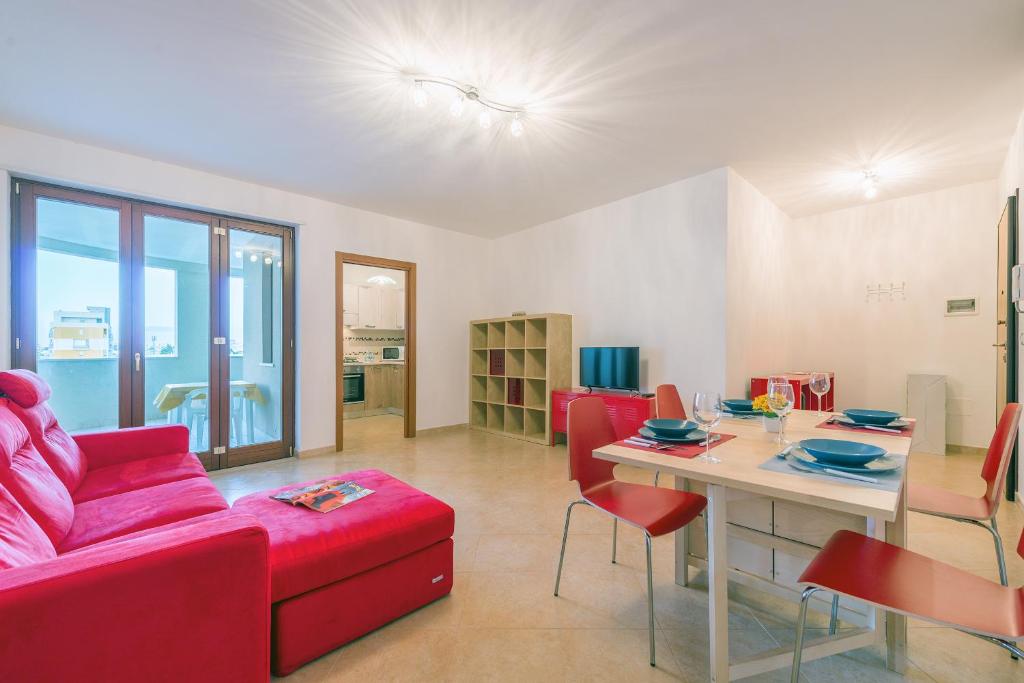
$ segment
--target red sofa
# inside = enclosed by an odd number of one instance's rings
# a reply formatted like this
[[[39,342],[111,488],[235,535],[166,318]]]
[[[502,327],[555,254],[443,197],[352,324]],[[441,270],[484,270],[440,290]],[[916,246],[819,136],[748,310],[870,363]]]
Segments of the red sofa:
[[[150,427],[70,437],[60,427],[48,405],[49,387],[32,372],[15,370],[0,373],[0,459],[0,681],[267,681],[269,661],[270,574],[267,531],[255,518],[232,512],[188,447],[188,430],[181,426]]]
[[[0,373],[0,597],[0,681],[267,681],[270,671],[282,676],[331,650],[444,595],[452,589],[454,511],[448,505],[380,471],[371,469],[337,476],[353,479],[376,492],[337,512],[322,514],[269,499],[270,490],[238,499],[231,511],[188,446],[188,430],[181,426],[146,427],[72,437],[62,430],[47,402],[51,390],[34,372],[14,370]]]

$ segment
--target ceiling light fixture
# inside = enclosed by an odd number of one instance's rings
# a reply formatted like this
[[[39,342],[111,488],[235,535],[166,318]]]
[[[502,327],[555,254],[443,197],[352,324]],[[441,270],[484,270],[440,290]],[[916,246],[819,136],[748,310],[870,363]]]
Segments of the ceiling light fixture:
[[[394,279],[388,276],[384,275],[377,275],[372,277],[368,278],[367,282],[370,283],[383,286],[384,285],[396,285],[397,283]]]
[[[457,99],[450,104],[449,112],[453,118],[460,118],[464,110],[466,100],[478,103],[481,107],[477,120],[482,129],[489,129],[493,122],[492,111],[512,115],[512,121],[509,128],[510,134],[517,138],[522,136],[525,130],[522,119],[526,113],[525,107],[503,103],[483,96],[477,87],[450,79],[421,74],[412,75],[414,84],[413,91],[413,101],[417,108],[423,108],[427,102],[427,94],[424,87],[426,83],[443,86],[457,91]]]
[[[876,172],[872,170],[864,171],[864,179],[863,183],[864,195],[865,199],[872,199],[876,197],[878,193],[878,176]]]

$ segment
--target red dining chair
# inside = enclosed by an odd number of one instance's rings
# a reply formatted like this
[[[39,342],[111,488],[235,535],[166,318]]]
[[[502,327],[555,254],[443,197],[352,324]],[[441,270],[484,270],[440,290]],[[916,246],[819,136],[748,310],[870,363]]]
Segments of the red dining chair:
[[[797,582],[807,586],[802,593],[797,626],[791,681],[797,683],[799,676],[808,600],[816,591],[825,590],[833,593],[833,615],[838,595],[847,596],[884,609],[957,629],[1006,649],[1016,659],[1024,656],[1019,644],[1024,640],[1024,587],[1010,588],[911,551],[847,530],[841,530],[834,534],[801,575]],[[1024,558],[1024,532],[1016,550]]]
[[[694,519],[706,507],[707,499],[698,494],[618,481],[613,476],[614,462],[596,459],[592,450],[616,441],[615,432],[603,401],[597,397],[580,397],[568,404],[568,446],[570,478],[578,483],[582,499],[571,502],[567,508],[554,594],[558,595],[571,514],[575,505],[586,504],[613,517],[613,543],[612,560],[614,564],[618,520],[641,529],[645,537],[646,553],[650,651],[650,665],[655,666],[655,656],[652,557],[652,538],[676,531]]]
[[[676,386],[672,384],[661,384],[656,389],[656,398],[655,409],[657,418],[661,418],[687,420],[687,415]],[[657,487],[660,477],[660,471],[655,471],[654,484]]]
[[[656,392],[656,412],[658,418],[663,418],[687,420],[687,415],[676,386],[672,384],[662,384],[657,387]]]
[[[940,488],[912,483],[907,484],[907,504],[909,510],[975,525],[987,530],[992,535],[996,552],[1000,581],[1006,587],[1008,581],[1002,540],[997,527],[996,517],[1006,474],[1017,437],[1022,408],[1020,404],[1012,403],[1005,406],[982,466],[981,477],[986,485],[985,494],[979,497],[966,495]]]

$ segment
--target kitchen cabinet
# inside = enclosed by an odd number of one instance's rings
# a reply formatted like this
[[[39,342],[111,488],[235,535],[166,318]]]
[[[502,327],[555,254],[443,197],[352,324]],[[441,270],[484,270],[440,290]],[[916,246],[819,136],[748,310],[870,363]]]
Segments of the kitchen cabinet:
[[[361,329],[373,329],[379,327],[380,309],[380,289],[369,286],[358,286],[358,308],[357,313],[358,317],[357,324],[354,326]]]
[[[357,290],[355,299],[357,303],[356,315],[351,326],[356,329],[376,329],[389,330],[404,329],[404,289],[387,289],[369,286],[350,286]],[[348,318],[349,285],[345,285],[346,290],[344,296],[346,300],[345,310],[346,322]]]
[[[343,325],[351,327],[358,325],[359,288],[353,284],[343,284]]]
[[[378,364],[364,366],[364,386],[365,410],[367,415],[380,414],[387,412],[404,415],[405,368],[404,364]]]

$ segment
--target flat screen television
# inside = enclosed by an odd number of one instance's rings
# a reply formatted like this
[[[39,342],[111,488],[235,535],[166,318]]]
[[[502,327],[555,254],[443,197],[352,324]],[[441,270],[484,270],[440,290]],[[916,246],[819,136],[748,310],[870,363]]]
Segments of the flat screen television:
[[[580,384],[585,387],[639,391],[639,347],[580,347]]]

